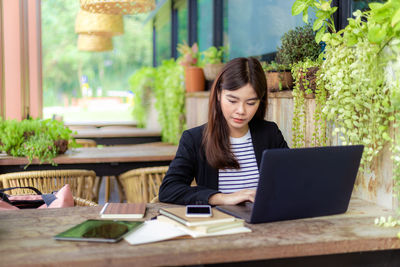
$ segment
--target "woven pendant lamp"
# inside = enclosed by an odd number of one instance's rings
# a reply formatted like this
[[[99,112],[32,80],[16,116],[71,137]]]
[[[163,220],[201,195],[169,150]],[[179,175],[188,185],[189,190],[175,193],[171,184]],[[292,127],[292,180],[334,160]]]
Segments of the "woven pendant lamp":
[[[81,34],[81,33],[86,34],[91,34],[109,36],[121,35],[124,31],[123,24],[123,19],[122,15],[114,15],[93,13],[87,12],[83,10],[80,10],[76,18],[75,28],[75,32]]]
[[[85,51],[97,52],[108,51],[113,49],[112,41],[111,37],[107,36],[98,35],[86,34],[79,34],[78,39],[78,50]]]
[[[94,13],[111,14],[117,14],[121,15],[130,14],[146,13],[154,9],[156,5],[155,4],[155,0],[80,0],[81,5],[81,9],[90,12]]]

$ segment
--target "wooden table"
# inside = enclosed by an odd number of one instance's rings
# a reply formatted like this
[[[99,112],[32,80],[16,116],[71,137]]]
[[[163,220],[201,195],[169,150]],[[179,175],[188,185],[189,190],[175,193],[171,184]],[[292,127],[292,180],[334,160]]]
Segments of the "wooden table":
[[[155,142],[161,142],[161,132],[157,130],[153,130],[138,128],[131,127],[109,126],[109,127],[81,129],[76,129],[77,134],[73,134],[74,138],[79,138],[90,139],[95,140],[97,144],[104,145],[110,145],[133,144],[137,144]]]
[[[136,127],[137,125],[137,123],[132,121],[81,121],[77,122],[71,121],[67,121],[69,122],[64,122],[65,127],[66,126],[73,127],[95,127],[114,126],[125,126]]]
[[[99,147],[91,148],[78,148],[69,150],[64,154],[57,157],[53,160],[58,166],[53,166],[50,164],[40,164],[36,159],[32,164],[28,166],[26,170],[66,169],[85,169],[94,170],[98,176],[116,176],[128,170],[141,167],[159,166],[168,165],[174,157],[178,146],[165,143],[158,142],[154,143],[132,145]],[[10,172],[23,171],[25,166],[29,161],[25,158],[16,158],[4,154],[0,154],[0,173],[6,173]]]
[[[25,210],[0,212],[0,254],[1,262],[4,266],[35,265],[45,266],[49,265],[64,266],[143,266],[190,265],[220,263],[230,263],[226,266],[234,266],[233,262],[246,262],[245,266],[265,261],[273,266],[349,266],[353,264],[373,266],[399,266],[400,259],[399,255],[400,241],[396,236],[400,228],[383,228],[374,225],[374,219],[378,216],[391,214],[392,212],[358,199],[352,199],[349,210],[346,214],[306,219],[260,224],[246,225],[252,229],[251,233],[193,239],[180,239],[136,246],[132,246],[124,241],[114,244],[61,241],[54,241],[52,236],[78,223],[90,218],[97,218],[101,207],[80,207],[59,209]],[[149,204],[145,218],[148,219],[155,215],[160,206],[172,206],[171,204]]]

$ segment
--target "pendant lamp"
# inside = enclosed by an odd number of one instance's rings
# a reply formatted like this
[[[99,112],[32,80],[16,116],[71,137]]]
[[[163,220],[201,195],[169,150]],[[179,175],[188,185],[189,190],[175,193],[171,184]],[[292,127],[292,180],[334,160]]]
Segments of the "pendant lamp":
[[[154,9],[156,5],[155,4],[155,0],[80,0],[81,5],[81,9],[90,12],[94,13],[111,14],[117,14],[121,15],[130,14],[146,13]]]
[[[112,36],[119,35],[123,34],[124,30],[123,25],[123,19],[122,15],[114,15],[93,13],[87,12],[83,10],[80,10],[76,18],[75,28],[75,32],[81,34],[81,33],[86,34],[91,34],[107,36]]]
[[[88,34],[79,34],[78,39],[78,50],[85,51],[97,52],[108,51],[113,49],[112,41],[111,37],[107,36]]]

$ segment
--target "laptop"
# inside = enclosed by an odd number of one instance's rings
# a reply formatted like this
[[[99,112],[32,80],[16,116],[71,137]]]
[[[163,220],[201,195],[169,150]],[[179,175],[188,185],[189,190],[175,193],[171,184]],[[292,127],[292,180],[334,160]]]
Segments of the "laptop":
[[[357,174],[363,150],[362,144],[352,146],[339,146],[285,149],[273,149],[263,151],[260,169],[260,175],[254,203],[247,202],[236,205],[217,206],[217,209],[244,220],[249,223],[260,223],[330,215],[343,213],[347,211],[350,199]]]

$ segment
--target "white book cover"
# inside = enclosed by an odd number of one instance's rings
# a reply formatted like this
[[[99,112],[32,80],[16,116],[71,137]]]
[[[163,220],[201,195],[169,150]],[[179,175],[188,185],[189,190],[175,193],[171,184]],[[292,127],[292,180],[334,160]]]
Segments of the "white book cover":
[[[177,237],[186,236],[190,236],[194,238],[209,236],[214,236],[241,233],[251,232],[251,229],[244,226],[228,229],[221,231],[210,233],[203,233],[195,231],[190,230],[186,228],[173,225],[168,223],[155,220],[145,221],[144,225],[133,232],[124,237],[127,242],[132,245],[136,245],[155,242],[172,239]]]

